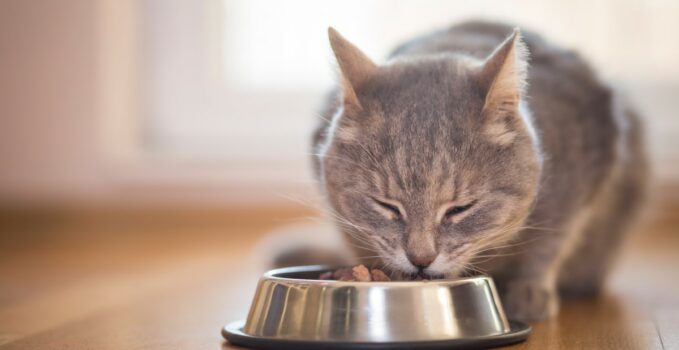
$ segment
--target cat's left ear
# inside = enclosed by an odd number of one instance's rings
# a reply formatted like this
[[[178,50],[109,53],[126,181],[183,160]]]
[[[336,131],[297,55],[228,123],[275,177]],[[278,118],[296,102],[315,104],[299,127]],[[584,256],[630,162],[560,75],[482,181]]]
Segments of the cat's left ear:
[[[337,32],[334,28],[329,27],[328,32],[329,40],[333,51],[336,57],[342,76],[342,92],[345,105],[349,105],[360,108],[361,106],[358,96],[358,91],[366,81],[368,81],[377,71],[378,67],[370,58],[354,45]]]
[[[486,59],[481,69],[479,78],[482,87],[486,94],[483,109],[483,115],[486,133],[495,141],[501,144],[507,144],[512,142],[516,135],[516,125],[521,122],[518,110],[520,101],[527,83],[528,51],[522,40],[519,30],[515,29],[513,33]]]

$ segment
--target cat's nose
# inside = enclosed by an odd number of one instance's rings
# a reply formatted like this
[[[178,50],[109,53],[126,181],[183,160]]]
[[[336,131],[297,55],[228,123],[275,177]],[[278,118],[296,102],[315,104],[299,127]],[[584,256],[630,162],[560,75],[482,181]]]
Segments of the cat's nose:
[[[423,269],[429,266],[435,259],[437,255],[436,253],[426,253],[422,254],[414,253],[408,253],[407,256],[410,262],[418,268]]]

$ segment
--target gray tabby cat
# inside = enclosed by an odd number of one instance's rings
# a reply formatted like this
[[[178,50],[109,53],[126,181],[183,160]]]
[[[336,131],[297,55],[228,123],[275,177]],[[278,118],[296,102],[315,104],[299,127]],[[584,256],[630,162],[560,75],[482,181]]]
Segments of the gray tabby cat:
[[[589,295],[599,292],[621,238],[639,204],[646,172],[639,120],[631,109],[614,95],[575,53],[555,47],[532,33],[521,34],[507,25],[471,22],[409,41],[397,48],[384,65],[378,65],[331,28],[328,35],[341,72],[341,85],[329,102],[313,138],[314,167],[341,230],[364,263],[385,267],[394,274],[420,274],[435,277],[454,277],[469,271],[483,271],[494,277],[510,318],[529,321],[549,318],[558,312],[559,297]]]

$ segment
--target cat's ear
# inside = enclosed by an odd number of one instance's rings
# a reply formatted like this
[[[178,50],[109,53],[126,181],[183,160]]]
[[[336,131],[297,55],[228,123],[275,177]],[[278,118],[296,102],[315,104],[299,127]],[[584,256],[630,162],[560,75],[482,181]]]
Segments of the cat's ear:
[[[354,45],[343,37],[333,28],[329,26],[328,31],[329,41],[338,63],[342,77],[342,86],[344,103],[350,105],[361,108],[361,105],[357,96],[357,91],[368,79],[374,75],[378,67],[372,60]]]
[[[528,50],[522,40],[519,30],[515,29],[513,33],[501,44],[494,51],[484,62],[480,74],[481,85],[485,92],[485,100],[483,110],[486,126],[486,132],[498,142],[502,144],[511,143],[515,136],[515,125],[520,122],[518,110],[520,101],[527,83]]]

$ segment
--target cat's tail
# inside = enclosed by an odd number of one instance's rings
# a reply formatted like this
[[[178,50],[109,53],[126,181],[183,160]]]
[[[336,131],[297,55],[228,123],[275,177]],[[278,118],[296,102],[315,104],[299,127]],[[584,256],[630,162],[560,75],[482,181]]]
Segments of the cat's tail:
[[[261,272],[275,268],[305,265],[318,265],[347,266],[352,264],[354,260],[344,241],[336,231],[328,225],[315,224],[313,225],[293,225],[280,228],[268,234],[257,244],[253,258],[257,267]]]

